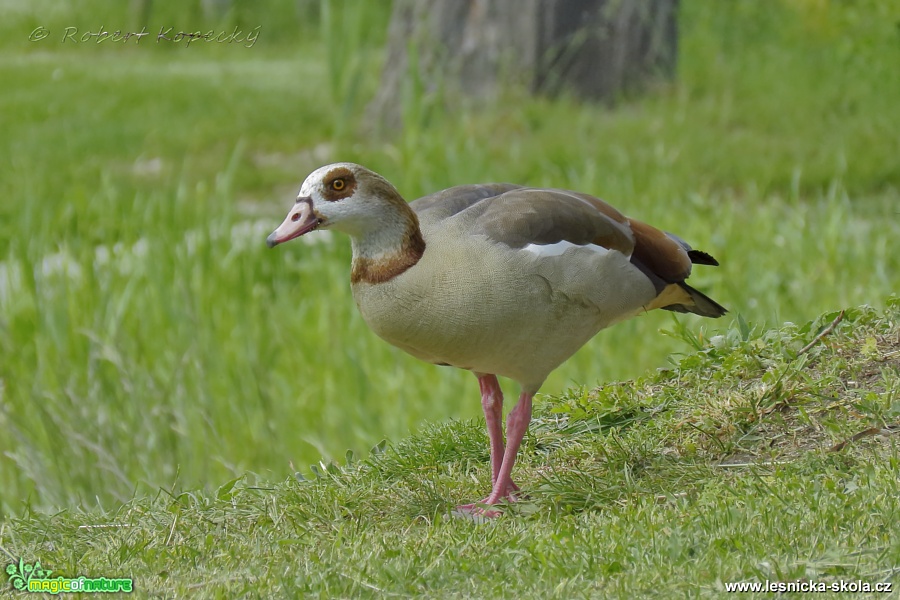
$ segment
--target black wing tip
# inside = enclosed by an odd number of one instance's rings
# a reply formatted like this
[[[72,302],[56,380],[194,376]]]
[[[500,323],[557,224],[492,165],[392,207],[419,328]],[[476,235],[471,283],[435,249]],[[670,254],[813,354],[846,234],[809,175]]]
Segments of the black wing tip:
[[[691,287],[683,282],[677,284],[686,291],[694,302],[692,305],[678,304],[662,307],[666,310],[685,313],[691,313],[710,318],[719,318],[728,313],[728,310],[701,292]]]
[[[713,266],[719,266],[719,262],[714,257],[707,253],[699,250],[690,249],[687,253],[692,263],[695,264]]]

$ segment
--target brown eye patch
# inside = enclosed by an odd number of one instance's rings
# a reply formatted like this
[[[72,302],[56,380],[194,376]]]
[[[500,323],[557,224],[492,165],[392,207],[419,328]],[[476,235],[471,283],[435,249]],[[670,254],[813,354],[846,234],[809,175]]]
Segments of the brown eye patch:
[[[338,167],[328,172],[323,179],[324,187],[323,196],[325,200],[332,201],[337,201],[352,196],[358,183],[353,174],[349,169],[342,167]]]

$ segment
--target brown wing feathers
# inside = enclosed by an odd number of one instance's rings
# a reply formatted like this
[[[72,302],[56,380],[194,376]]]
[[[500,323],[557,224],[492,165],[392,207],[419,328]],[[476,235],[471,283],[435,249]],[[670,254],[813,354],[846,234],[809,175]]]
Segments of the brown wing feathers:
[[[632,256],[633,262],[638,261],[655,275],[667,283],[673,283],[682,281],[690,275],[692,262],[686,249],[677,241],[654,227],[633,219],[629,219],[629,223],[634,234],[635,240],[635,247]]]
[[[491,199],[510,191],[522,188],[522,186],[512,184],[498,183],[496,184],[480,184],[455,186],[418,199],[410,203],[410,207],[417,213],[429,212],[438,217],[448,217],[456,214],[484,200]]]
[[[634,246],[634,238],[625,218],[612,208],[597,199],[559,190],[526,188],[514,190],[492,199],[482,207],[472,206],[469,210],[481,210],[477,223],[477,229],[491,238],[514,248],[522,248],[530,244],[546,245],[567,241],[577,245],[596,244],[630,255]]]
[[[718,262],[710,255],[702,251],[692,249],[688,244],[676,236],[664,232],[642,222],[629,219],[635,238],[635,247],[632,257],[632,263],[643,271],[653,282],[659,291],[657,298],[647,306],[648,310],[656,308],[716,318],[725,314],[727,310],[704,294],[686,284],[684,280],[690,275],[692,264],[718,266]]]
[[[693,249],[681,239],[642,222],[627,218],[610,205],[593,196],[563,190],[526,188],[504,184],[465,186],[444,191],[411,203],[416,211],[438,210],[449,215],[472,210],[478,211],[477,229],[491,238],[514,248],[521,248],[531,244],[546,245],[565,240],[578,245],[595,244],[630,255],[632,263],[644,273],[656,287],[659,296],[645,308],[660,308],[680,312],[689,312],[710,317],[719,317],[728,312],[722,306],[684,282],[691,272],[692,264],[718,265],[717,261],[707,253]],[[442,196],[451,191],[458,197],[449,203]]]

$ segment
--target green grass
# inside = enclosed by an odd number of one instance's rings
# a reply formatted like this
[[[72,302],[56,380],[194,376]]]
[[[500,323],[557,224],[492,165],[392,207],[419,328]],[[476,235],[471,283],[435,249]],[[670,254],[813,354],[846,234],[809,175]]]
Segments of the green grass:
[[[362,459],[321,465],[315,478],[293,478],[263,485],[248,475],[205,492],[164,489],[107,511],[72,509],[50,515],[31,511],[0,526],[0,549],[12,562],[23,556],[67,577],[132,577],[138,594],[208,598],[251,597],[495,597],[499,598],[720,597],[728,582],[814,582],[828,586],[845,581],[900,585],[900,436],[900,298],[893,297],[884,313],[867,307],[848,310],[834,329],[815,341],[837,315],[831,312],[810,323],[763,331],[738,326],[704,343],[672,369],[595,389],[574,390],[540,401],[516,469],[527,498],[507,508],[508,513],[486,524],[449,516],[454,505],[481,496],[490,485],[487,437],[479,419],[431,425]],[[826,597],[887,597],[845,594]]]
[[[269,252],[263,243],[308,171],[330,160],[355,160],[388,176],[409,199],[450,185],[494,180],[564,187],[600,194],[631,215],[673,231],[720,259],[720,269],[697,269],[691,281],[733,311],[718,323],[651,314],[603,332],[550,378],[545,393],[637,376],[667,364],[667,357],[690,346],[658,330],[683,328],[707,340],[732,328],[738,315],[759,328],[809,320],[821,312],[881,300],[900,288],[900,169],[900,131],[897,11],[890,3],[825,4],[796,2],[683,3],[679,79],[610,110],[570,100],[534,99],[510,89],[496,104],[456,110],[413,86],[404,97],[404,130],[378,137],[364,121],[364,105],[378,84],[379,53],[360,54],[382,42],[387,11],[314,10],[277,19],[267,15],[258,45],[147,46],[67,45],[52,40],[26,41],[33,27],[130,27],[135,16],[97,0],[90,12],[48,3],[0,7],[0,78],[7,82],[0,100],[0,165],[0,441],[0,513],[32,515],[77,507],[108,511],[162,489],[207,497],[224,482],[253,471],[261,481],[277,481],[351,449],[360,456],[381,439],[399,440],[431,423],[479,416],[477,386],[470,375],[419,363],[382,343],[364,326],[348,293],[348,241],[321,235]],[[210,21],[187,10],[154,16],[154,24],[231,28],[239,15]]]

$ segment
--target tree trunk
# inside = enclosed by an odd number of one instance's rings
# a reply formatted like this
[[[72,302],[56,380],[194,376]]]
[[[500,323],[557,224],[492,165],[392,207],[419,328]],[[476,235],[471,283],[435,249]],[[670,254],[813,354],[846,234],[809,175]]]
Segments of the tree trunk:
[[[403,96],[411,85],[420,93],[431,94],[440,91],[452,99],[464,96],[477,99],[493,97],[505,85],[518,85],[536,93],[554,95],[567,92],[581,99],[611,101],[624,91],[636,90],[659,77],[671,77],[675,70],[677,50],[677,0],[429,0],[394,0],[385,66],[379,90],[370,108],[376,117],[397,123]]]

